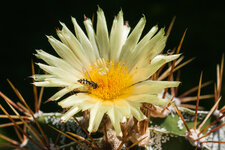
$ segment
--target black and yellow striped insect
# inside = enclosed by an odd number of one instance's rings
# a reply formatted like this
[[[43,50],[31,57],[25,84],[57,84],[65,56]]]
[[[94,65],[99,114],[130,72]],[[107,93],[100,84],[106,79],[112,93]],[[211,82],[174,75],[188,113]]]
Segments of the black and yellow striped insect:
[[[86,79],[80,79],[76,82],[80,82],[79,83],[91,88],[95,89],[98,88],[98,84],[92,81],[90,81]]]

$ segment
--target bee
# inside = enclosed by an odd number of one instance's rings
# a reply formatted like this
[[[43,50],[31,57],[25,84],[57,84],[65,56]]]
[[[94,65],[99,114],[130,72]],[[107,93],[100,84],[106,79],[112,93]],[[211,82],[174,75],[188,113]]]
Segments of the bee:
[[[86,79],[80,79],[76,81],[79,82],[79,83],[92,88],[94,89],[98,88],[98,84],[92,81],[90,81]]]

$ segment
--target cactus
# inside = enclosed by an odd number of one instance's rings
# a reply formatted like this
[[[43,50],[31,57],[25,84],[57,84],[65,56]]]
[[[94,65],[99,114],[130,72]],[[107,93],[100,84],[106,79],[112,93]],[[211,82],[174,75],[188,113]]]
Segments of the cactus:
[[[183,56],[178,59],[181,47],[186,31],[185,31],[177,49],[167,56],[158,54],[164,49],[168,35],[164,36],[164,28],[157,32],[158,26],[153,27],[150,31],[143,39],[139,41],[140,36],[145,24],[144,16],[128,37],[130,28],[127,24],[123,25],[123,14],[121,10],[114,22],[110,36],[104,31],[106,27],[103,11],[99,8],[98,12],[98,17],[97,30],[96,36],[93,30],[89,19],[85,17],[85,24],[88,34],[88,38],[82,31],[75,19],[72,19],[75,26],[76,38],[72,34],[62,22],[63,30],[56,30],[64,45],[52,37],[48,37],[50,42],[53,47],[62,58],[58,58],[38,49],[36,56],[44,60],[49,66],[39,63],[37,64],[49,74],[36,75],[33,63],[32,70],[34,98],[34,105],[36,109],[32,110],[23,97],[13,84],[8,80],[10,85],[20,101],[16,103],[0,91],[0,97],[10,106],[7,108],[1,104],[0,107],[3,113],[0,118],[7,118],[11,121],[0,123],[0,148],[7,149],[57,150],[64,149],[93,149],[97,150],[104,149],[108,150],[133,149],[159,150],[170,149],[198,149],[213,150],[225,148],[225,125],[224,118],[225,107],[219,109],[220,95],[221,90],[224,60],[224,55],[222,58],[221,64],[217,66],[217,86],[215,84],[214,95],[200,95],[201,89],[211,84],[211,82],[202,83],[203,72],[200,77],[199,85],[180,95],[177,95],[177,87],[180,83],[173,80],[176,71],[193,60],[191,59],[182,63]],[[112,48],[119,49],[117,54],[110,51],[110,57],[130,63],[137,69],[143,65],[149,65],[152,69],[149,73],[151,77],[141,81],[133,82],[134,75],[130,75],[124,67],[124,64],[113,60],[109,61],[103,58],[97,60],[97,62],[84,72],[83,78],[80,78],[77,83],[67,83],[70,77],[70,73],[63,76],[63,71],[67,72],[76,72],[71,66],[71,60],[74,54],[70,52],[71,45],[77,48],[96,48]],[[45,102],[47,102],[60,99],[69,95],[69,97],[58,103],[64,108],[62,112],[45,112],[41,110],[43,87],[39,88],[36,86],[54,86],[59,85],[62,89]],[[141,87],[143,91],[132,91],[135,96],[134,92],[146,92],[148,88],[146,84],[138,85],[148,81],[151,83],[152,97],[139,97],[130,101],[125,101],[130,104],[125,106],[118,102],[111,102],[119,97],[118,93],[118,89],[130,95],[129,87],[134,87],[137,89]],[[199,105],[201,99],[213,98],[215,98],[215,103],[209,111],[202,111]],[[95,100],[93,105],[89,102],[83,101],[79,105],[77,97],[82,94],[86,96],[98,97],[101,101]],[[11,137],[5,132],[1,128],[10,128],[14,129],[17,138]],[[121,42],[122,38],[118,41],[114,34],[118,34],[122,37],[118,31],[124,32],[128,38]],[[107,80],[110,86],[123,86],[121,87],[105,88],[103,84],[102,78]],[[124,55],[128,55],[141,61],[129,61]],[[138,48],[143,50],[142,54],[127,49],[135,50]],[[189,96],[190,93],[198,91],[196,97]],[[185,104],[190,101],[196,101],[196,105]],[[82,53],[77,52],[75,56],[81,59]],[[167,68],[162,64],[173,61]],[[55,72],[60,72],[60,78],[55,77]],[[76,43],[71,43],[67,40],[72,38]],[[109,41],[105,39],[103,43],[100,38],[109,38]],[[105,57],[105,52],[99,51],[100,54]],[[168,82],[161,81],[168,77]],[[110,45],[111,41],[117,44]],[[150,47],[151,53],[146,49]],[[102,102],[107,100],[107,105]],[[121,50],[121,56],[117,55]],[[84,60],[83,63],[90,63]],[[105,42],[109,42],[107,47]],[[150,60],[150,65],[146,61]],[[107,73],[107,78],[103,75]],[[115,84],[115,80],[120,80]],[[120,105],[115,106],[111,103]],[[108,79],[114,79],[112,82]],[[171,54],[176,52],[176,55]],[[75,68],[78,70],[82,68]]]

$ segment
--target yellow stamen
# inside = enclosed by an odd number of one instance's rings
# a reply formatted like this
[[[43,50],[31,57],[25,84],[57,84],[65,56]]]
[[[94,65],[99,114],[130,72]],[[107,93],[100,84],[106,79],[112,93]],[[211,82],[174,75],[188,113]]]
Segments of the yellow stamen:
[[[115,62],[110,60],[106,61],[102,60],[96,63],[89,68],[88,71],[85,76],[89,79],[98,84],[98,88],[94,89],[95,88],[90,88],[89,91],[90,94],[99,98],[103,100],[114,100],[120,96],[123,95],[124,91],[128,90],[128,86],[132,85],[132,75],[129,74],[126,66],[125,63],[113,63]]]

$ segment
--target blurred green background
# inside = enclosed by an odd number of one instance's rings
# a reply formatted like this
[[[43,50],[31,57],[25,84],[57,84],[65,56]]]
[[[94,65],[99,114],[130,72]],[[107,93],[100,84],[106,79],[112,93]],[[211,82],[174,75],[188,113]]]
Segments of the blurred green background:
[[[157,24],[161,27],[168,27],[173,16],[176,16],[176,20],[170,36],[165,50],[172,49],[177,46],[186,28],[188,28],[187,33],[181,50],[186,60],[196,56],[196,60],[181,70],[181,80],[180,93],[197,85],[201,71],[204,71],[203,81],[216,80],[216,64],[220,63],[221,59],[221,55],[225,52],[225,9],[225,5],[221,2],[217,1],[189,0],[156,0],[152,1],[136,0],[113,0],[109,1],[97,0],[98,1],[90,0],[72,0],[70,1],[31,1],[27,2],[21,1],[9,1],[1,5],[0,14],[0,32],[1,36],[0,57],[0,90],[13,99],[17,99],[16,98],[5,79],[9,78],[21,92],[29,103],[33,103],[31,80],[29,77],[31,74],[31,60],[38,61],[33,55],[36,49],[42,49],[50,53],[55,54],[47,40],[46,35],[51,35],[56,36],[55,30],[60,27],[59,21],[64,22],[72,31],[73,28],[71,20],[71,16],[75,17],[83,29],[83,17],[84,13],[88,17],[92,17],[96,12],[98,4],[104,10],[107,20],[108,26],[110,26],[115,15],[122,9],[124,13],[124,17],[128,22],[132,29],[144,14],[147,19],[147,24],[144,33],[146,33],[152,26]],[[207,108],[211,107],[214,99],[199,103]],[[46,99],[53,94],[55,90],[46,89],[44,97]],[[207,88],[202,93],[213,93],[213,85]],[[49,108],[49,104],[43,104],[43,110]],[[223,85],[222,94],[225,94],[225,87]],[[51,109],[57,111],[55,108]],[[222,101],[225,101],[224,97]]]

